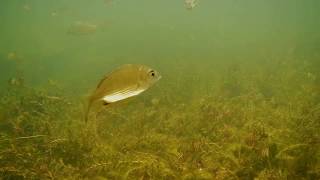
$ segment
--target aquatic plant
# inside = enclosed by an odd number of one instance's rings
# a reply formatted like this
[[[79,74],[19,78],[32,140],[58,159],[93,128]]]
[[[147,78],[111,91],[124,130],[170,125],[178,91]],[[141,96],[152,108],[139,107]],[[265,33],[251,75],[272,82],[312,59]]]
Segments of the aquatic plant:
[[[319,122],[320,114],[319,101],[314,99],[319,96],[318,87],[312,82],[300,77],[303,72],[284,74],[277,79],[268,77],[268,70],[256,76],[250,76],[238,66],[234,71],[227,70],[228,78],[222,78],[218,88],[210,94],[200,93],[191,88],[192,95],[184,102],[170,91],[159,92],[158,99],[152,99],[150,95],[128,102],[124,105],[104,109],[87,123],[83,123],[83,108],[79,100],[66,96],[62,89],[53,91],[52,87],[42,88],[34,88],[27,86],[10,86],[2,94],[0,101],[0,173],[1,179],[320,179],[320,143]],[[284,87],[280,85],[286,80],[291,81]],[[301,84],[298,89],[289,89],[297,86],[297,82]],[[181,96],[188,96],[186,91]]]

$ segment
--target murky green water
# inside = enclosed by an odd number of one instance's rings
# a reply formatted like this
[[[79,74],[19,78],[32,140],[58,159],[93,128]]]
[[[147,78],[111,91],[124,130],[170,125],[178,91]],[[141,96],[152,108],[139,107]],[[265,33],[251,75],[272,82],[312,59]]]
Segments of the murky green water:
[[[320,2],[316,0],[247,0],[243,1],[235,0],[216,1],[212,0],[199,0],[192,10],[186,10],[183,0],[132,0],[57,0],[53,1],[27,0],[1,0],[0,8],[0,179],[235,179],[320,179],[320,72]],[[84,107],[90,94],[104,75],[121,64],[147,64],[161,73],[163,79],[142,94],[127,101],[111,106],[93,114],[88,125],[83,122]]]

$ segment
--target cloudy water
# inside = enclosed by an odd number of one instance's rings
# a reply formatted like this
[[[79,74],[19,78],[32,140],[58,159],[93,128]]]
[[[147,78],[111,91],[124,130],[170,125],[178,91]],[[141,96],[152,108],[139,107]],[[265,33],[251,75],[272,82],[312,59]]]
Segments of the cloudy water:
[[[1,0],[0,5],[0,179],[320,179],[320,20],[320,1],[316,0],[223,0],[73,0]],[[149,68],[123,71],[120,75],[113,72],[127,63]],[[90,115],[86,123],[84,119],[90,99],[96,93],[95,106],[90,108]]]

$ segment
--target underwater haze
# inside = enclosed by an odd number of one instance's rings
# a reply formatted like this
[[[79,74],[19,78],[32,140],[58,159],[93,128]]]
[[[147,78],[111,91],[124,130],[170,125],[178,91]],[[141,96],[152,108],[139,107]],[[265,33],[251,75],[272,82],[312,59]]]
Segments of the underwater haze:
[[[1,0],[0,5],[0,179],[219,179],[243,179],[247,180],[274,179],[320,179],[320,0],[130,0]],[[124,64],[142,64],[155,69],[163,77],[145,92],[121,102],[93,109],[87,123],[84,121],[85,111],[90,96],[105,75]]]

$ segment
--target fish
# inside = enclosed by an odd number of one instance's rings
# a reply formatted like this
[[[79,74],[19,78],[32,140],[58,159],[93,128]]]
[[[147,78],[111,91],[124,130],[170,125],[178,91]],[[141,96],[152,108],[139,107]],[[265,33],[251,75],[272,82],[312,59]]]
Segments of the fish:
[[[198,5],[198,1],[196,0],[184,0],[185,7],[187,10],[191,10],[197,6]]]
[[[136,96],[147,90],[159,80],[161,79],[161,75],[155,70],[145,65],[137,64],[126,64],[117,68],[102,78],[95,90],[89,98],[88,104],[85,113],[85,121],[87,122],[91,107],[94,103],[98,102],[102,102],[103,105],[108,105],[120,101],[124,100],[128,98]]]
[[[97,30],[98,26],[96,24],[92,24],[87,22],[77,21],[78,22],[74,22],[69,28],[67,32],[68,34],[75,35],[85,35],[94,34]]]

